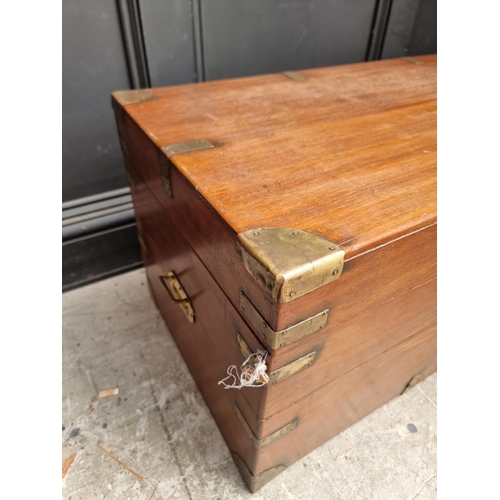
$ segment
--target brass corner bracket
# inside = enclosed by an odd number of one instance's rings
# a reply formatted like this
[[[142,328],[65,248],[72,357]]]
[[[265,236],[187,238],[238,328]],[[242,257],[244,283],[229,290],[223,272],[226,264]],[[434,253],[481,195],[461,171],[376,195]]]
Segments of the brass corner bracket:
[[[260,474],[256,475],[252,474],[248,467],[238,454],[233,452],[232,455],[234,461],[238,469],[250,492],[253,493],[257,491],[287,468],[285,465],[279,465],[266,470]]]
[[[134,104],[142,102],[150,99],[153,97],[153,93],[152,89],[134,89],[128,90],[116,91],[112,93],[112,98],[111,103],[116,115],[118,119],[123,120],[124,114],[123,107],[129,104]]]
[[[238,234],[237,241],[237,252],[246,269],[273,300],[283,303],[293,300],[339,278],[342,272],[345,252],[337,245],[317,235],[308,232],[289,228],[269,227],[249,230]]]
[[[251,440],[255,449],[261,449],[269,445],[277,440],[283,436],[296,429],[298,424],[298,420],[296,419],[277,430],[268,436],[264,438],[260,439],[256,437],[236,403],[235,402],[234,410],[239,420],[248,436]]]
[[[112,95],[117,102],[122,106],[130,104],[134,104],[150,99],[153,95],[153,90],[148,88],[146,89],[137,89],[117,91],[113,92]]]

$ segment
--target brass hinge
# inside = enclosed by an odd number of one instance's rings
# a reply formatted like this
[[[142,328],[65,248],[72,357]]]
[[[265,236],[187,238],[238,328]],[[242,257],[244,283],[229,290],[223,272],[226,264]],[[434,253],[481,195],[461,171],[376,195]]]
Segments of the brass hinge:
[[[266,470],[257,475],[253,475],[245,463],[238,454],[233,452],[232,457],[238,469],[250,492],[253,493],[257,491],[287,468],[285,465],[279,465]]]
[[[235,403],[234,409],[237,416],[256,449],[261,449],[267,446],[288,433],[292,431],[296,428],[298,424],[298,420],[296,419],[264,438],[260,439],[256,437],[236,404]]]
[[[272,372],[268,373],[269,381],[267,385],[271,386],[279,383],[287,379],[293,375],[300,372],[309,366],[311,366],[314,361],[316,355],[316,351],[313,352],[301,357],[286,365]],[[237,344],[244,358],[248,358],[252,353],[251,349],[241,335],[237,332]]]
[[[342,272],[345,252],[337,245],[315,234],[296,229],[269,227],[250,230],[238,234],[237,245],[237,252],[246,269],[273,300],[282,303],[289,302],[339,278]]]
[[[243,292],[240,292],[240,309],[256,332],[269,349],[275,350],[298,341],[322,329],[327,323],[329,312],[329,308],[307,319],[280,331],[273,330],[256,309]]]
[[[172,156],[190,153],[207,149],[211,149],[215,147],[215,145],[204,139],[199,139],[190,141],[163,146],[161,149],[162,153],[160,153],[160,170],[163,186],[165,191],[169,197],[173,197],[170,174],[170,159]]]

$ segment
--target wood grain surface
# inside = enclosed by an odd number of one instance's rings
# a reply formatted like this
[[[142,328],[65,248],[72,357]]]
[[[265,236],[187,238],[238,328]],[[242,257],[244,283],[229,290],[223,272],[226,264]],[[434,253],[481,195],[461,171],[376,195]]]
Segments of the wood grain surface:
[[[235,252],[236,229],[228,224],[225,215],[229,208],[216,207],[203,195],[202,184],[193,185],[192,175],[171,165],[171,179],[174,197],[166,196],[160,176],[160,154],[157,138],[145,125],[146,121],[160,130],[170,129],[171,120],[159,120],[158,110],[175,106],[170,101],[201,91],[195,86],[157,89],[153,100],[125,106],[127,113],[118,125],[128,166],[137,173],[137,182],[145,182],[163,207],[236,307],[239,300],[239,293],[242,289],[273,329],[279,330],[304,319],[333,304],[337,321],[347,314],[357,316],[368,301],[387,300],[435,277],[435,226],[436,218],[435,195],[435,157],[427,149],[420,153],[410,150],[421,135],[415,120],[427,123],[426,137],[435,133],[435,112],[416,113],[413,106],[400,106],[405,99],[415,103],[434,91],[435,57],[427,57],[420,66],[400,60],[311,71],[306,82],[290,82],[302,85],[303,98],[315,102],[313,89],[326,92],[325,82],[350,81],[345,75],[359,75],[365,86],[353,80],[351,92],[344,88],[340,104],[333,105],[335,110],[347,116],[353,113],[369,121],[373,109],[380,110],[379,124],[389,135],[407,126],[406,133],[413,138],[407,145],[403,167],[399,163],[401,153],[382,157],[377,150],[364,151],[358,143],[345,153],[353,157],[349,171],[330,169],[311,169],[306,162],[297,166],[294,174],[262,165],[262,179],[284,175],[289,183],[282,186],[290,203],[275,205],[260,189],[253,190],[253,200],[275,218],[266,220],[270,225],[286,225],[281,217],[297,217],[306,213],[291,206],[298,200],[310,206],[306,211],[316,224],[314,228],[297,222],[298,227],[337,240],[329,231],[335,230],[339,212],[347,220],[370,225],[378,231],[366,246],[359,241],[367,236],[364,228],[340,239],[347,255],[344,273],[339,280],[287,304],[274,304],[243,268]],[[283,82],[280,75],[217,83],[230,92],[241,92],[248,97],[254,93],[257,100],[286,97],[271,90]],[[242,193],[232,196],[231,208],[246,216],[255,214],[254,208],[243,208],[240,203],[249,189],[239,184],[245,168],[237,162],[229,169],[222,161],[219,174],[204,177],[204,182],[215,189],[222,175]],[[196,159],[200,176],[208,168],[203,156],[212,154],[215,150],[171,157],[173,161]],[[397,110],[407,110],[404,126],[391,120],[390,95],[398,103]],[[399,217],[419,205],[423,214],[407,224]],[[289,184],[300,174],[315,176],[301,183],[301,195]],[[327,209],[317,191],[327,186],[333,205]],[[331,183],[345,186],[348,177],[350,202],[345,204],[345,198]],[[329,150],[327,135],[310,144]],[[185,114],[185,125],[180,127],[175,114],[176,133],[192,126]],[[335,127],[343,120],[339,116],[331,123],[321,114],[321,122]],[[372,92],[359,97],[358,93],[373,80]],[[289,115],[303,112],[302,107],[287,107]],[[207,91],[221,95],[216,84],[210,84]],[[258,88],[270,84],[271,91],[267,96]],[[388,224],[394,224],[390,238],[384,232]],[[354,137],[369,141],[369,135],[352,133]],[[302,119],[293,121],[294,127],[302,127]],[[392,193],[390,198],[379,197],[381,192]],[[193,111],[195,125],[199,120],[198,111]],[[309,107],[311,118],[315,124],[316,117]],[[285,94],[291,94],[290,87],[286,87]],[[252,111],[260,117],[259,108]],[[208,102],[203,92],[202,102]],[[381,203],[377,210],[374,202]],[[402,87],[396,92],[396,84]]]
[[[276,75],[155,89],[150,100],[124,106],[125,114],[117,113],[117,123],[126,162],[145,262],[155,300],[230,449],[239,455],[255,475],[278,465],[288,465],[400,393],[414,375],[427,376],[435,370],[436,274],[436,56],[426,56],[418,66],[402,59],[304,71],[305,81],[295,81]],[[319,234],[341,245],[347,257],[341,278],[286,304],[274,303],[244,268],[236,253],[236,234],[260,226],[292,227]],[[244,359],[235,339],[239,332],[253,352],[264,347],[239,310],[239,297],[242,290],[273,329],[282,330],[325,309],[331,310],[325,328],[289,346],[269,351],[268,373],[314,351],[314,363],[277,385],[231,392],[217,384],[230,364],[240,365]],[[170,177],[173,197],[166,193],[160,176],[161,146],[203,138],[216,143],[214,149],[170,157]],[[178,304],[174,304],[159,278],[173,270],[190,298],[196,321],[190,324]],[[237,405],[255,440],[263,439],[297,419],[297,428],[264,448],[256,449],[234,410]]]
[[[330,324],[317,335],[310,336],[292,349],[280,351],[268,357],[268,368],[271,372],[310,352],[317,352],[314,364],[302,372],[276,385],[254,390],[238,391],[235,396],[255,435],[262,438],[265,434],[262,425],[263,421],[316,390],[324,386],[435,321],[436,313],[436,289],[435,278],[395,298],[366,311],[354,320],[345,320],[335,324]],[[137,210],[137,217],[145,246],[148,250],[145,260],[155,288],[161,288],[159,278],[173,269],[192,301],[196,316],[195,330],[201,326],[215,347],[212,356],[220,380],[225,374],[225,368],[232,364],[239,366],[244,359],[236,344],[236,333],[240,333],[254,352],[264,348],[227,299],[181,234],[176,234],[177,228],[169,219],[163,216],[163,211],[145,185],[138,183],[133,195]],[[170,313],[169,320],[176,319],[171,328],[182,331],[189,326],[180,308],[175,306],[175,314]]]
[[[126,112],[158,147],[203,138],[216,143],[217,148],[172,157],[172,162],[236,233],[255,227],[268,226],[292,227],[313,232],[341,245],[351,242],[346,250],[348,258],[375,246],[436,222],[436,56],[419,57],[423,64],[416,64],[400,59],[302,71],[305,81],[292,81],[281,74],[154,89],[153,99],[125,106]]]

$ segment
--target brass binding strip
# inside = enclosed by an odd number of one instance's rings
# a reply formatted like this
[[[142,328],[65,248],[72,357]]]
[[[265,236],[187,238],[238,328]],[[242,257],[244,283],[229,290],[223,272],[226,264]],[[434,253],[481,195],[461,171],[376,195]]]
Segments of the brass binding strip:
[[[270,373],[268,373],[269,379],[268,385],[272,386],[285,380],[297,373],[312,365],[316,356],[316,351],[314,351]],[[241,335],[237,332],[237,343],[240,351],[245,359],[249,357],[252,353],[252,351]]]
[[[235,403],[234,409],[237,416],[256,449],[261,449],[268,445],[272,443],[283,436],[292,431],[296,428],[298,424],[298,420],[296,419],[276,431],[268,436],[262,439],[258,439],[254,434],[241,412]]]
[[[164,154],[160,154],[160,172],[164,190],[169,197],[173,197],[170,174],[170,159],[172,156],[190,153],[207,149],[211,149],[215,147],[215,145],[204,139],[200,139],[163,146],[161,150]]]
[[[238,454],[233,452],[232,457],[238,469],[250,492],[253,493],[257,491],[287,468],[285,465],[279,465],[266,470],[257,475],[253,475],[245,463]]]
[[[240,309],[251,325],[268,348],[275,350],[298,341],[318,331],[326,325],[329,313],[329,308],[301,322],[291,326],[281,331],[274,331],[255,308],[243,292],[240,292]]]

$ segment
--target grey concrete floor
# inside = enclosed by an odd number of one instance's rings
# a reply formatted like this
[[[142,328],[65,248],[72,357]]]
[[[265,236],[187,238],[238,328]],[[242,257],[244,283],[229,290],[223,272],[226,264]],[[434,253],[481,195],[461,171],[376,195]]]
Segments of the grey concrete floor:
[[[420,500],[436,498],[436,375],[430,377],[323,445],[289,468],[255,494],[248,492],[233,463],[228,449],[148,292],[145,273],[142,269],[63,294],[63,352],[62,459],[68,468],[62,483],[63,499],[135,499],[139,500],[178,499],[254,499],[327,499],[344,500],[377,499]],[[120,393],[99,398],[100,391],[117,388]]]

